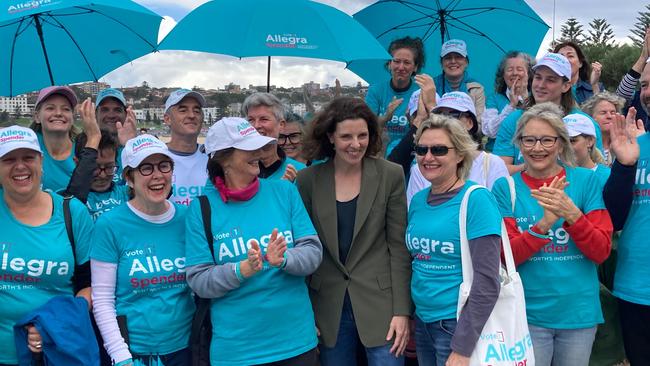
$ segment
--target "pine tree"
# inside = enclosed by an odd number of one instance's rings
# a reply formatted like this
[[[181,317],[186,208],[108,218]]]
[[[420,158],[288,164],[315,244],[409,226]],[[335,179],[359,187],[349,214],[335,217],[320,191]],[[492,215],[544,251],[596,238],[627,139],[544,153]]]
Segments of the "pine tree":
[[[578,22],[576,18],[569,18],[561,27],[561,33],[560,42],[564,42],[569,41],[573,42],[577,44],[582,44],[585,38],[583,29],[583,25]]]
[[[590,29],[589,30],[585,40],[587,45],[593,46],[606,47],[611,47],[615,44],[613,43],[614,33],[610,24],[603,18],[597,18],[592,20],[589,24]]]
[[[650,25],[650,4],[646,4],[645,11],[639,11],[637,21],[634,26],[630,31],[633,33],[629,37],[634,43],[638,47],[642,46],[646,28]]]

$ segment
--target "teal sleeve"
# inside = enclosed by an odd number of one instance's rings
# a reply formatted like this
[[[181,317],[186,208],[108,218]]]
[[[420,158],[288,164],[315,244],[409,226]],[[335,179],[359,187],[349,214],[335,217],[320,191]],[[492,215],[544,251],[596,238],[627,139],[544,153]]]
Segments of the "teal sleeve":
[[[506,218],[506,217],[510,218],[514,217],[514,213],[512,212],[512,208],[510,190],[507,180],[504,176],[495,181],[491,191],[496,201],[499,210],[502,217]]]
[[[90,256],[92,259],[104,262],[117,264],[121,255],[115,234],[113,226],[114,224],[110,218],[112,212],[100,216],[95,225],[94,234],[94,241],[90,249]]]
[[[472,192],[468,203],[467,222],[467,234],[468,240],[472,240],[481,237],[492,235],[501,235],[501,215],[496,201],[491,192],[487,189],[479,189]]]
[[[518,119],[522,115],[520,113],[513,112],[503,121],[499,129],[493,151],[494,154],[499,156],[516,158],[516,149],[512,140],[514,136]]]
[[[186,228],[185,247],[186,265],[191,266],[202,264],[214,264],[215,262],[210,252],[203,225],[203,221],[200,207],[200,203],[198,199],[194,199],[191,203],[186,216],[185,226]],[[218,256],[218,249],[215,245],[215,256]]]
[[[317,235],[316,231],[310,218],[305,208],[297,188],[295,185],[285,185],[287,191],[287,196],[290,197],[291,207],[291,225],[293,238],[296,240],[308,236]]]
[[[368,106],[374,113],[378,115],[379,114],[380,106],[380,99],[378,93],[377,88],[375,85],[371,85],[369,88],[365,98],[365,101]]]
[[[76,260],[78,265],[85,263],[89,260],[91,247],[93,238],[94,224],[86,206],[77,199],[76,198],[71,200],[70,205],[72,220],[72,227],[75,240]]]

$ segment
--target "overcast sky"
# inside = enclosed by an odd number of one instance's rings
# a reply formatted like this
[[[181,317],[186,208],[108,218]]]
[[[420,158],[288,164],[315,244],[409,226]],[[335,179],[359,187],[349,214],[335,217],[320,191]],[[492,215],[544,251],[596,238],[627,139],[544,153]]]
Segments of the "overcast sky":
[[[250,84],[257,85],[266,85],[266,58],[249,58],[241,60],[231,57],[182,51],[163,51],[142,57],[112,72],[101,79],[115,87],[139,85],[144,81],[155,87],[192,87],[196,85],[206,88],[222,88],[230,82],[246,87]],[[560,33],[560,27],[569,17],[575,17],[587,28],[592,19],[605,17],[612,26],[618,42],[626,42],[639,11],[648,3],[638,0],[620,0],[616,1],[602,0],[527,0],[527,2],[549,26],[553,27],[553,9],[555,1],[555,12],[556,38]],[[271,84],[282,86],[298,86],[310,81],[333,85],[336,77],[345,85],[351,85],[363,80],[345,68],[343,63],[301,58],[277,58],[272,58]],[[165,17],[161,26],[161,37],[190,11],[205,2],[205,0],[134,0]],[[354,14],[375,0],[317,0],[335,7],[349,14]],[[543,53],[552,39],[553,30],[549,29],[539,54]]]

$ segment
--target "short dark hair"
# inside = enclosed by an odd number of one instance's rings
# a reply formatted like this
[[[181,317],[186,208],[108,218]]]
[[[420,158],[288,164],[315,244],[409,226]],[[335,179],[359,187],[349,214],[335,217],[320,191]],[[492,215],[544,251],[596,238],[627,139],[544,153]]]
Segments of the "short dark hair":
[[[591,66],[587,59],[585,55],[578,44],[574,42],[570,41],[565,41],[555,46],[553,53],[559,53],[559,50],[565,47],[570,47],[575,50],[579,60],[582,65],[579,70],[579,79],[588,82],[590,78],[591,70]]]
[[[214,182],[214,178],[220,177],[223,179],[225,175],[224,170],[222,165],[224,161],[231,156],[234,152],[236,148],[228,148],[226,149],[217,151],[212,154],[207,163],[207,168],[210,182]]]
[[[408,36],[402,38],[396,39],[391,42],[388,48],[388,52],[392,57],[393,52],[399,49],[408,49],[412,51],[414,56],[414,62],[416,66],[415,73],[418,73],[424,67],[425,63],[425,59],[424,48],[422,40],[418,37],[413,38]]]
[[[303,143],[303,154],[306,159],[311,160],[320,160],[334,157],[335,153],[333,146],[329,139],[329,135],[334,133],[338,123],[348,119],[362,119],[366,121],[368,127],[369,137],[369,143],[364,156],[373,156],[379,153],[382,147],[382,143],[378,124],[377,117],[362,99],[351,97],[340,97],[333,100],[329,103],[316,115],[311,123],[309,130]]]
[[[98,148],[98,152],[107,149],[111,149],[116,151],[116,160],[117,158],[117,148],[118,150],[117,136],[107,131],[101,131],[101,136]],[[80,158],[83,150],[87,142],[87,136],[84,131],[76,137],[75,144],[75,157]]]

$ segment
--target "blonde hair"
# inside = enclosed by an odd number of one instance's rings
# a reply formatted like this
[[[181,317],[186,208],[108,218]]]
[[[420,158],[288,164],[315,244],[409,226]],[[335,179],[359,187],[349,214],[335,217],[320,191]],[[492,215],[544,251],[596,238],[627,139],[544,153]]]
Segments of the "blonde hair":
[[[440,129],[445,131],[449,138],[456,152],[463,160],[457,166],[456,174],[458,178],[467,179],[473,163],[473,158],[478,146],[463,126],[459,120],[446,116],[432,114],[429,118],[421,123],[415,135],[415,144],[417,144],[425,131],[431,129]]]
[[[526,125],[533,120],[540,120],[546,122],[554,129],[558,136],[558,141],[561,145],[561,149],[559,155],[560,160],[566,165],[571,167],[575,166],[575,156],[571,146],[569,134],[562,118],[563,114],[561,107],[552,102],[545,102],[534,105],[521,116],[517,124],[517,128],[514,137],[513,142],[521,151],[521,139]]]

